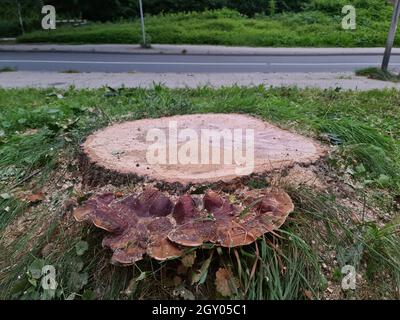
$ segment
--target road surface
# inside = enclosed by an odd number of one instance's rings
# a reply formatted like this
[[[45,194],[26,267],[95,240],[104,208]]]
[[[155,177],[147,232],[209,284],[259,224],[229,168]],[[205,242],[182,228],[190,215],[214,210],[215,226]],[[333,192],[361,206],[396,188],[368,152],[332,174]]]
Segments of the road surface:
[[[44,52],[0,52],[0,69],[6,67],[13,67],[20,71],[45,71],[64,72],[68,71],[91,72],[117,72],[174,73],[228,73],[279,72],[287,73],[296,72],[339,72],[352,71],[370,66],[379,66],[382,59],[381,55],[300,55],[296,56],[290,55],[268,55],[264,56],[256,55],[231,55],[181,55],[106,53],[45,52]],[[400,55],[392,55],[390,67],[396,68],[400,67]]]

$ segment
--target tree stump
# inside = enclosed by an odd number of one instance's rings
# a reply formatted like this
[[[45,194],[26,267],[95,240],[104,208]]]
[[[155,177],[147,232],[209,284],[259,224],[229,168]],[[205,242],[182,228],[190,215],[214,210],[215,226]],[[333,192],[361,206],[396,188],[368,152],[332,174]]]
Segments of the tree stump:
[[[115,124],[100,130],[87,137],[82,146],[82,154],[80,164],[84,184],[91,185],[119,184],[142,181],[150,182],[155,181],[163,186],[186,188],[192,185],[207,185],[217,183],[229,184],[249,177],[253,175],[267,174],[272,171],[290,167],[295,164],[306,165],[313,163],[325,155],[326,149],[312,139],[285,130],[254,117],[240,114],[196,114],[152,119],[146,119]]]

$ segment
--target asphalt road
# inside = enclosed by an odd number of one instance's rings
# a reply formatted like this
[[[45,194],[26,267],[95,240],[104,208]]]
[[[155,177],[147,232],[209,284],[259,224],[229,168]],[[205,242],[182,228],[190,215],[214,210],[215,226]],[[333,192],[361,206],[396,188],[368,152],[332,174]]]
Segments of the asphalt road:
[[[270,55],[266,56],[234,55],[181,55],[143,54],[88,53],[36,52],[0,52],[0,68],[7,67],[13,67],[20,71],[45,71],[64,72],[70,70],[82,72],[138,72],[161,73],[205,73],[232,72],[237,73],[244,72],[248,73],[255,72],[336,72],[352,71],[370,66],[380,66],[382,55],[296,55],[278,56]],[[393,55],[391,59],[391,67],[400,67],[400,55]]]

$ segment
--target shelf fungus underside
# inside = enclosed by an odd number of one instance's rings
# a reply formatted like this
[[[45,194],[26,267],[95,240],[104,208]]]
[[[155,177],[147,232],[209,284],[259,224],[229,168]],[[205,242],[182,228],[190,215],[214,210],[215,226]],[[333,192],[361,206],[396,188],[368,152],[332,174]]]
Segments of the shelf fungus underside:
[[[167,196],[156,189],[148,189],[139,194],[132,194],[124,197],[111,193],[107,193],[96,196],[88,200],[74,211],[74,216],[77,221],[89,221],[99,228],[106,230],[108,234],[103,240],[103,246],[113,250],[112,263],[122,265],[130,265],[142,259],[146,254],[160,261],[182,256],[189,247],[197,247],[207,243],[229,248],[251,244],[259,237],[280,227],[294,207],[290,197],[283,191],[276,189],[254,190],[243,192],[233,196],[229,196],[209,190],[203,196],[197,195]]]

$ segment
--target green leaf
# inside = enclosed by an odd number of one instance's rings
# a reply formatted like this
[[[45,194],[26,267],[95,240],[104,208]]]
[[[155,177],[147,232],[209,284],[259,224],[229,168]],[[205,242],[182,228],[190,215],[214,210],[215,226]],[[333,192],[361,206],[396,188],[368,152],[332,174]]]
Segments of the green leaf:
[[[51,109],[48,109],[47,112],[49,114],[55,114],[60,112],[60,110],[58,109],[53,109],[55,108]]]
[[[35,287],[37,287],[37,280],[33,278],[29,278],[28,280],[31,285]]]
[[[357,174],[361,175],[367,172],[366,171],[366,170],[363,164],[359,164],[361,165],[356,166],[355,170]]]
[[[380,174],[379,179],[378,177],[377,182],[383,187],[385,187],[389,185],[391,181],[391,178],[388,176],[384,174]]]
[[[213,252],[215,251],[212,251],[209,258],[203,262],[203,263],[201,267],[197,272],[193,273],[192,278],[191,284],[194,285],[192,284],[198,283],[198,285],[202,284],[205,282],[208,272],[209,267],[213,256]]]
[[[89,274],[85,273],[72,272],[69,279],[71,287],[74,291],[79,292],[88,282],[88,275]]]
[[[355,243],[348,247],[347,248],[340,246],[337,249],[337,259],[339,263],[340,266],[343,266],[349,264],[357,268],[359,265],[363,255],[364,249],[364,244],[360,242],[359,243]]]
[[[141,273],[136,279],[136,281],[141,281],[145,279],[147,275],[147,273],[145,272],[141,272]]]
[[[95,294],[93,290],[88,289],[84,291],[82,295],[82,300],[94,300],[96,298]]]
[[[75,245],[76,253],[79,256],[81,256],[88,250],[89,246],[87,242],[85,241],[80,241]]]
[[[11,289],[11,292],[10,292],[12,296],[16,297],[23,293],[23,292],[27,290],[28,287],[30,287],[30,283],[29,282],[28,277],[25,276],[20,279],[16,281]]]
[[[2,193],[1,195],[0,193],[0,197],[5,200],[7,200],[11,198],[11,195],[8,193]]]
[[[71,294],[67,296],[65,300],[74,300],[75,298],[76,293],[75,295],[75,293],[71,293]]]
[[[22,300],[39,300],[41,297],[40,291],[33,287],[31,287],[24,291],[24,292],[20,298]]]
[[[56,296],[56,290],[54,289],[47,289],[46,291],[45,289],[41,295],[41,300],[50,300],[55,298]]]
[[[13,125],[8,121],[4,121],[1,123],[4,128],[9,128]]]
[[[78,260],[77,262],[76,260],[75,267],[75,271],[78,272],[82,271],[84,267],[84,262],[82,260]]]
[[[64,294],[64,290],[62,288],[58,288],[57,290],[56,288],[56,297],[60,299]]]
[[[41,259],[35,259],[28,268],[28,272],[30,276],[34,279],[40,279],[42,275],[42,268],[44,267],[45,263],[45,261]]]

